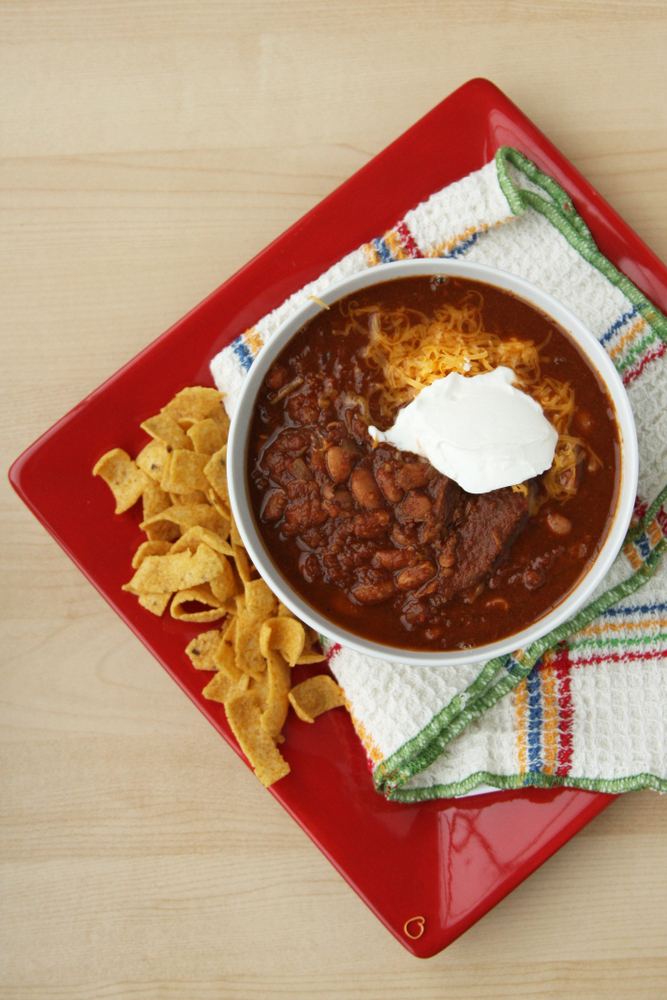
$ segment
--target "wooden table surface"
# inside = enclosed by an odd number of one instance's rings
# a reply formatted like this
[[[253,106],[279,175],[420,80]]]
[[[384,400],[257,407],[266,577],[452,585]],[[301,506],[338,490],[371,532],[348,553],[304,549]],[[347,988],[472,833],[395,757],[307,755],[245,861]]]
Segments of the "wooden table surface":
[[[501,87],[563,151],[662,259],[667,259],[667,6],[664,1],[414,0],[298,0],[230,2],[171,0],[0,0],[0,156],[2,324],[2,450],[4,467],[58,418],[446,95],[471,76],[485,76]],[[664,998],[667,994],[667,801],[649,792],[622,797],[445,953],[422,963],[401,948],[188,701],[12,493],[5,479],[2,485],[0,743],[0,999],[5,1000],[342,998]]]

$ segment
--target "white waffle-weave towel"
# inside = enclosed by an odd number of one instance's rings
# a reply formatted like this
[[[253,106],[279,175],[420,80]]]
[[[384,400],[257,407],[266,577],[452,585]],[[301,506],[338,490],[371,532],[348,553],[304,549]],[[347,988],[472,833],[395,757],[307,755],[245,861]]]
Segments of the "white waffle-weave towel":
[[[621,554],[588,606],[577,617],[525,651],[481,665],[422,668],[387,663],[330,645],[329,665],[342,687],[371,764],[377,789],[390,798],[407,801],[466,794],[475,789],[565,785],[612,792],[643,788],[667,791],[667,570],[660,558],[667,545],[667,320],[601,253],[563,189],[515,150],[503,147],[486,166],[437,193],[410,212],[392,230],[355,251],[290,298],[214,358],[210,369],[231,413],[243,379],[261,347],[298,307],[339,279],[382,262],[420,256],[461,257],[501,268],[527,278],[570,306],[606,347],[625,383],[637,423],[640,451],[639,493],[632,528]]]

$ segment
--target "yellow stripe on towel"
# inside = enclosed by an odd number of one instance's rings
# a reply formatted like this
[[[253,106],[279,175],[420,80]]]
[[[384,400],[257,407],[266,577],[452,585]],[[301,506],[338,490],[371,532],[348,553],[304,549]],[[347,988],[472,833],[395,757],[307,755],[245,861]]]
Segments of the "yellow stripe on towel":
[[[572,637],[574,641],[581,637],[603,635],[606,633],[652,630],[660,630],[663,623],[659,620],[643,620],[639,622],[631,622],[627,621],[620,623],[614,623],[610,622],[599,625],[590,625],[582,629]]]
[[[633,325],[631,329],[627,332],[609,352],[610,357],[613,359],[617,357],[628,343],[631,340],[648,325],[643,317],[640,317]]]
[[[517,735],[517,741],[519,772],[523,775],[527,770],[527,703],[528,699],[526,679],[525,677],[517,687],[514,694],[515,700],[515,708],[518,728]]]
[[[557,681],[554,668],[548,664],[551,658],[550,651],[545,654],[545,664],[540,671],[542,686],[542,732],[543,754],[543,772],[547,774],[553,774],[556,768],[558,748],[558,708]]]
[[[470,226],[466,228],[463,232],[452,238],[437,245],[425,252],[425,257],[435,257],[444,256],[459,244],[476,234],[485,232],[491,228],[495,228],[505,222],[509,221],[515,217],[509,214],[506,218],[493,223],[488,223]]]
[[[245,332],[245,337],[246,343],[255,358],[261,349],[264,343],[263,339],[254,326]]]
[[[363,250],[366,256],[369,266],[374,266],[380,263],[380,255],[373,243],[368,243],[363,246]]]

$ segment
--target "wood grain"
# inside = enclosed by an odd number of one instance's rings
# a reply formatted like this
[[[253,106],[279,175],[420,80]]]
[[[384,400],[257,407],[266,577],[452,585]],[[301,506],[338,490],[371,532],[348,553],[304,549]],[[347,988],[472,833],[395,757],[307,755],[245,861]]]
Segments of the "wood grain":
[[[667,11],[663,0],[628,2],[507,0],[494,2],[302,0],[191,3],[181,0],[0,0],[0,258],[3,391],[0,433],[4,467],[66,411],[465,79],[481,74],[493,80],[537,123],[663,259],[667,259],[667,88],[664,71]],[[326,997],[330,1000],[458,998],[663,998],[667,992],[667,815],[663,799],[649,793],[626,795],[448,950],[423,963],[402,950],[103,602],[12,493],[6,481],[0,486],[2,649],[0,684],[0,1000],[176,999],[189,1000]]]

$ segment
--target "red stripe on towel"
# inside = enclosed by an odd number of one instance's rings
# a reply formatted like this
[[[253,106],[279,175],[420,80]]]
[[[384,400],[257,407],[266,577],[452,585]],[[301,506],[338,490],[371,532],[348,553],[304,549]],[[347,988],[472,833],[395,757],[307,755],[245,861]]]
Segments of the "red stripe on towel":
[[[616,662],[638,661],[661,658],[667,658],[667,651],[663,648],[645,651],[629,651],[625,653],[607,654],[601,654],[588,657],[581,657],[572,665],[583,668],[593,664]]]
[[[646,355],[637,367],[627,372],[623,377],[623,384],[626,386],[640,375],[648,363],[661,357],[667,349],[667,344],[663,342],[656,350]]]
[[[410,257],[420,258],[423,256],[412,236],[405,222],[401,221],[396,227],[396,231],[398,234],[403,245]]]
[[[567,648],[554,650],[552,665],[558,681],[558,746],[557,763],[555,774],[561,776],[566,776],[570,773],[573,751],[572,723],[574,711],[572,702],[570,682],[570,673],[571,667]]]

